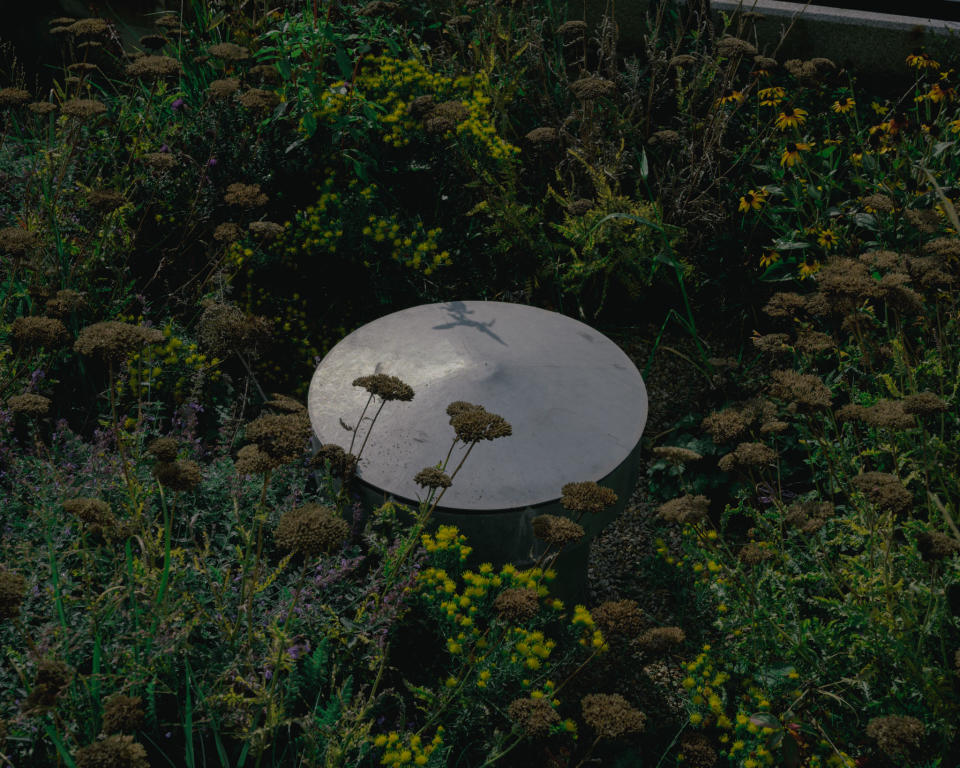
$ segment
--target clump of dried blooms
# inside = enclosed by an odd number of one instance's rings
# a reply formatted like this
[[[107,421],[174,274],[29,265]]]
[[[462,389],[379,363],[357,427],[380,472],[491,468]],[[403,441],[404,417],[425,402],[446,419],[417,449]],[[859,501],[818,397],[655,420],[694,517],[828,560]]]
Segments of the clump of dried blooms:
[[[124,202],[123,196],[116,192],[108,190],[93,190],[87,194],[87,201],[91,208],[100,211],[107,211],[115,209]]]
[[[805,353],[810,355],[814,355],[832,350],[836,347],[835,341],[829,334],[822,332],[810,330],[802,330],[797,334],[796,348]]]
[[[683,644],[686,638],[684,632],[680,627],[670,626],[652,628],[645,631],[636,639],[636,646],[648,654],[662,654]]]
[[[927,531],[918,535],[917,545],[925,560],[938,560],[948,558],[956,554],[960,554],[960,541],[944,533],[933,531]]]
[[[602,630],[604,637],[621,638],[635,638],[639,633],[643,624],[642,613],[637,602],[629,599],[604,602],[592,611],[591,615],[596,623]]]
[[[754,335],[750,340],[758,352],[767,354],[774,355],[788,351],[789,336],[785,333],[772,333],[761,335]]]
[[[473,443],[482,440],[491,440],[511,436],[513,427],[501,416],[488,412],[481,406],[458,401],[448,406],[447,412],[450,417],[450,424],[454,428],[457,439],[465,443]]]
[[[179,447],[178,441],[174,438],[169,436],[157,438],[148,445],[147,452],[156,459],[162,462],[174,462],[177,458]]]
[[[536,615],[539,609],[539,598],[537,590],[522,588],[511,588],[500,593],[493,602],[493,610],[500,618],[507,622],[522,623]]]
[[[145,164],[156,170],[169,170],[176,166],[178,161],[175,155],[170,152],[151,152],[143,155],[141,159]]]
[[[947,259],[960,259],[960,238],[954,237],[939,237],[925,243],[923,247],[924,252]]]
[[[110,31],[110,26],[106,20],[98,18],[85,18],[72,23],[68,28],[71,33],[78,36],[82,36],[97,37],[106,35]]]
[[[248,316],[235,306],[213,302],[208,302],[198,324],[198,340],[202,348],[218,357],[225,357],[234,352],[241,352],[245,355],[256,356],[260,347],[269,336],[270,324],[265,318],[257,316]]]
[[[940,229],[940,221],[936,211],[928,209],[921,210],[913,209],[909,209],[904,212],[905,219],[922,234],[932,234],[936,232]]]
[[[618,501],[618,495],[611,489],[603,487],[592,481],[566,483],[562,488],[561,505],[566,509],[573,512],[598,514]]]
[[[277,467],[278,463],[271,459],[266,453],[262,451],[255,445],[248,445],[239,449],[237,456],[234,462],[234,468],[237,473],[241,475],[250,475],[263,474]]]
[[[20,106],[30,101],[32,97],[28,91],[22,89],[9,87],[0,89],[0,108],[7,107]]]
[[[299,400],[293,397],[283,394],[273,393],[270,400],[266,401],[264,405],[274,410],[286,413],[302,413],[306,411],[305,405]]]
[[[97,116],[106,113],[107,109],[106,105],[102,102],[94,99],[71,99],[63,104],[62,111],[67,116],[81,119],[85,119]]]
[[[411,401],[414,397],[414,391],[410,386],[397,377],[381,373],[358,377],[352,381],[352,385],[363,388],[372,395],[378,396],[385,401]]]
[[[742,562],[748,565],[756,565],[766,561],[772,558],[774,554],[770,549],[754,543],[749,543],[742,546],[738,554],[738,559]]]
[[[135,741],[132,735],[110,735],[103,739],[81,748],[74,755],[75,768],[151,768],[145,748]]]
[[[27,585],[26,580],[23,576],[0,565],[0,619],[7,619],[16,618],[19,614],[21,605],[25,596]]]
[[[168,29],[178,29],[182,26],[180,20],[175,14],[169,14],[157,18],[154,22],[155,26]]]
[[[865,196],[862,200],[864,206],[874,209],[876,211],[884,213],[890,213],[894,210],[895,206],[894,200],[885,194],[876,193]]]
[[[557,27],[556,34],[567,39],[575,39],[583,37],[585,35],[587,28],[586,22],[581,20],[571,20],[564,23]]]
[[[662,519],[682,524],[689,523],[693,524],[702,521],[707,517],[709,508],[709,499],[705,496],[688,494],[678,498],[667,501],[658,508],[658,514]]]
[[[800,294],[793,292],[777,292],[772,295],[763,309],[764,313],[771,317],[780,318],[792,318],[805,308],[806,297]]]
[[[678,465],[684,464],[702,459],[702,455],[692,450],[676,446],[658,446],[653,449],[653,454],[658,457],[664,459]]]
[[[819,530],[834,513],[834,505],[829,502],[806,501],[792,504],[788,509],[784,519],[786,523],[795,527],[803,533],[812,534]]]
[[[717,43],[717,52],[719,56],[729,58],[736,56],[755,56],[758,52],[755,46],[745,40],[730,36],[724,36]]]
[[[570,84],[570,90],[576,98],[582,101],[592,100],[599,98],[609,98],[614,96],[617,91],[616,85],[612,81],[598,77],[592,76],[579,79]]]
[[[910,279],[908,275],[901,273],[888,273],[881,278],[877,287],[878,294],[884,298],[888,305],[902,313],[910,313],[919,312],[923,306],[923,297],[917,292],[908,286]]]
[[[240,239],[242,235],[242,231],[238,224],[231,222],[223,222],[214,229],[213,235],[214,239],[220,242],[231,243]]]
[[[565,209],[570,216],[578,217],[586,214],[595,206],[595,202],[592,199],[582,198],[571,201]]]
[[[718,444],[730,441],[742,435],[748,429],[751,420],[741,411],[735,408],[728,408],[712,413],[703,419],[700,427],[710,435],[714,443]]]
[[[104,702],[102,728],[102,733],[106,734],[123,733],[132,733],[141,727],[144,717],[141,697],[129,697],[118,693],[110,697]]]
[[[239,96],[240,103],[246,108],[256,110],[267,110],[274,109],[281,101],[280,95],[273,91],[256,88],[251,88]]]
[[[463,102],[453,100],[438,103],[424,115],[424,129],[431,134],[443,134],[454,129],[469,117],[469,111]]]
[[[152,33],[139,37],[139,41],[142,46],[151,50],[160,50],[169,42],[168,38],[161,34]]]
[[[38,714],[48,710],[54,706],[59,695],[70,682],[72,676],[70,668],[62,662],[54,659],[43,659],[38,662],[34,683],[30,693],[21,706],[21,711],[27,714]]]
[[[663,145],[668,146],[678,146],[681,142],[681,136],[677,131],[670,129],[664,129],[651,134],[648,140],[648,145],[653,146]]]
[[[349,526],[333,509],[316,504],[309,504],[284,512],[279,521],[275,533],[275,538],[279,547],[310,558],[324,552],[331,552],[340,547],[349,535]]]
[[[278,238],[284,231],[283,226],[274,222],[266,221],[257,221],[249,223],[248,227],[249,231],[255,236],[269,241]]]
[[[892,758],[909,758],[915,750],[919,748],[921,740],[925,734],[925,727],[921,721],[913,717],[908,716],[888,715],[874,718],[869,721],[866,730],[866,735],[876,741],[877,745],[883,753]]]
[[[44,348],[49,349],[63,346],[67,339],[67,330],[65,325],[58,319],[46,317],[19,317],[14,320],[11,330],[11,336],[16,346],[28,349]]]
[[[128,76],[142,78],[158,78],[177,75],[181,72],[180,63],[172,57],[160,55],[146,55],[138,58],[127,65],[125,69]]]
[[[36,245],[38,240],[36,232],[24,229],[20,227],[5,227],[0,230],[0,252],[4,252],[15,255],[23,255],[27,250]]]
[[[229,185],[224,196],[225,202],[231,205],[237,205],[247,208],[251,208],[263,206],[268,202],[269,198],[266,194],[262,192],[259,184],[245,184],[237,182]]]
[[[228,61],[242,61],[248,59],[250,55],[248,49],[233,43],[226,42],[214,45],[209,48],[208,52],[211,56]]]
[[[820,290],[825,294],[834,312],[841,314],[848,312],[865,299],[875,297],[878,292],[877,283],[872,277],[866,264],[850,258],[837,258],[829,261],[818,271],[815,277]]]
[[[860,421],[868,426],[876,428],[899,429],[908,429],[915,426],[914,418],[905,412],[903,401],[887,400],[878,400],[874,405],[866,407],[855,404],[849,404],[837,410],[837,417],[839,421],[855,420]]]
[[[618,694],[589,694],[580,701],[584,721],[593,728],[599,738],[616,739],[626,735],[643,731],[646,723],[646,716],[631,706],[627,700]]]
[[[216,99],[223,99],[228,97],[240,89],[240,81],[236,78],[226,78],[212,81],[208,87],[207,92],[210,97]]]
[[[881,269],[896,269],[901,267],[904,261],[904,257],[896,252],[888,250],[875,250],[862,253],[858,256],[859,260],[870,268]]]
[[[562,547],[569,543],[580,540],[585,534],[584,528],[567,517],[545,514],[535,517],[532,521],[532,526],[535,537],[540,540],[550,544]]]
[[[793,370],[776,370],[771,373],[772,381],[769,391],[772,397],[782,400],[795,403],[799,406],[810,409],[829,408],[833,397],[828,387],[822,382],[820,378],[812,374],[802,374]]]
[[[532,130],[525,135],[525,139],[533,146],[545,146],[554,143],[557,139],[558,135],[555,128],[548,126],[542,126]]]
[[[358,11],[359,15],[364,17],[393,16],[399,12],[400,8],[398,3],[387,0],[371,0],[367,3]]]
[[[673,57],[668,61],[668,68],[672,69],[687,66],[696,62],[696,57],[689,54],[680,54]]]
[[[680,753],[683,757],[683,764],[692,768],[714,768],[718,759],[718,755],[707,736],[700,733],[689,733],[682,738],[679,745]]]
[[[915,415],[928,415],[936,413],[944,412],[948,410],[948,404],[942,399],[934,393],[926,391],[909,395],[902,400],[904,413]]]
[[[51,399],[43,396],[30,393],[20,395],[12,396],[7,400],[7,405],[13,413],[17,413],[27,416],[37,418],[46,415],[50,408],[51,404]]]
[[[154,465],[152,472],[154,476],[161,485],[175,492],[189,492],[194,490],[199,484],[202,478],[201,470],[198,464],[191,460],[182,460],[173,462],[159,462]]]
[[[721,470],[727,472],[737,469],[770,464],[776,460],[777,456],[774,450],[762,443],[756,442],[741,443],[731,452],[725,455],[719,460],[718,465]]]
[[[248,424],[245,431],[246,439],[259,447],[261,451],[271,458],[277,466],[300,459],[304,454],[307,442],[312,434],[312,429],[308,416],[303,412],[298,413],[274,414],[264,414]]]
[[[538,738],[548,736],[552,726],[560,722],[560,717],[546,698],[523,698],[514,700],[508,707],[508,715],[512,721],[518,724],[526,736],[533,738]]]
[[[904,487],[899,478],[892,474],[872,471],[863,473],[853,477],[850,482],[868,497],[878,508],[892,511],[896,513],[903,512],[912,505],[913,495]]]
[[[102,534],[115,528],[116,522],[108,504],[100,499],[84,497],[78,497],[65,500],[61,503],[65,511],[90,526],[92,533],[98,533]]]
[[[426,467],[416,474],[414,478],[415,482],[422,487],[434,489],[439,488],[447,488],[451,486],[452,482],[451,477],[436,467]]]
[[[355,474],[357,467],[357,457],[353,454],[346,451],[340,446],[333,444],[328,444],[321,447],[311,461],[311,465],[315,467],[323,467],[328,462],[330,466],[330,473],[335,476],[347,480]]]
[[[269,84],[278,84],[280,79],[278,70],[274,65],[266,64],[262,64],[251,67],[248,74],[251,78],[256,79]]]
[[[117,321],[106,321],[87,326],[81,330],[74,345],[74,350],[80,354],[97,357],[105,361],[113,361],[122,360],[144,345],[164,342],[163,333],[156,329],[133,325]]]
[[[41,116],[45,116],[57,111],[58,108],[56,104],[50,102],[38,101],[28,104],[27,108],[33,113]]]

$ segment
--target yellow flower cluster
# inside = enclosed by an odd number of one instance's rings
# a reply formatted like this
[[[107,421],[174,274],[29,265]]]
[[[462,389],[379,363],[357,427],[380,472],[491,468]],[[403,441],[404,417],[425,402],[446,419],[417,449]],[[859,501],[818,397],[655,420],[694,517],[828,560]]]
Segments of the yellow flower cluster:
[[[546,637],[542,631],[538,630],[531,631],[521,627],[510,627],[506,639],[513,647],[510,657],[511,664],[522,664],[526,669],[534,671],[539,670],[543,661],[547,659],[556,645],[555,641]]]
[[[695,726],[704,726],[713,724],[725,731],[730,730],[734,725],[725,712],[725,692],[722,686],[729,680],[729,674],[717,669],[709,657],[710,645],[704,645],[701,653],[685,667],[687,675],[681,682],[682,687],[688,692],[690,713],[689,720]],[[727,739],[721,739],[724,744]]]
[[[465,561],[473,548],[466,545],[466,537],[454,526],[440,525],[437,530],[435,535],[425,534],[421,535],[421,542],[428,553],[443,552],[455,552],[461,562]]]
[[[417,765],[426,765],[432,753],[443,744],[443,726],[438,726],[436,733],[430,742],[424,743],[419,734],[401,734],[395,731],[378,735],[370,739],[374,747],[385,749],[379,764],[386,766]]]
[[[127,385],[132,396],[149,395],[154,396],[165,387],[170,387],[175,400],[179,402],[188,395],[195,374],[202,373],[212,382],[220,378],[218,367],[221,362],[218,358],[209,358],[198,350],[197,343],[186,341],[175,334],[171,324],[163,328],[165,342],[146,346],[132,355],[127,362]],[[143,318],[122,318],[134,324],[142,324]]]
[[[586,647],[588,646],[602,652],[609,650],[609,646],[606,642],[600,629],[595,627],[595,623],[588,609],[581,604],[574,605],[574,611],[571,622],[574,627],[583,627],[583,635],[579,640],[580,645]]]

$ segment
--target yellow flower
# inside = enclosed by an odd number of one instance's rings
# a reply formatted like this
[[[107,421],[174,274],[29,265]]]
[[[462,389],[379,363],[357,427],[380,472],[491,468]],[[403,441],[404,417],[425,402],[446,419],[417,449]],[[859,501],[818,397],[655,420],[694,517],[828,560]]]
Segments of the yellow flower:
[[[828,250],[836,246],[838,242],[838,238],[835,232],[832,229],[828,228],[820,231],[817,241],[821,246]]]
[[[781,257],[779,253],[774,250],[763,255],[760,260],[760,266],[764,268],[768,267],[771,265],[780,261]],[[714,534],[713,538],[715,538],[717,534],[713,531],[709,532]]]
[[[919,70],[930,69],[935,71],[940,68],[940,64],[936,61],[932,59],[924,52],[908,55],[906,59],[907,66]]]
[[[788,142],[786,146],[781,158],[780,165],[791,167],[795,165],[800,159],[800,153],[804,151],[809,151],[811,147],[810,143]]]
[[[831,107],[834,112],[840,114],[848,114],[855,106],[855,100],[849,96],[845,96],[836,100]]]
[[[801,264],[799,270],[801,279],[811,276],[819,270],[821,262],[815,261],[811,264],[804,262]]]
[[[762,190],[760,192],[750,189],[745,196],[741,196],[738,211],[748,213],[751,209],[755,210],[759,210],[766,199],[767,193]]]
[[[744,103],[745,97],[741,91],[727,88],[723,95],[716,100],[716,106],[735,102],[738,104]]]
[[[778,106],[781,102],[786,93],[785,88],[778,86],[763,88],[758,91],[761,106]]]
[[[775,121],[775,126],[782,131],[792,127],[799,127],[805,123],[808,114],[806,110],[785,105],[780,114]]]

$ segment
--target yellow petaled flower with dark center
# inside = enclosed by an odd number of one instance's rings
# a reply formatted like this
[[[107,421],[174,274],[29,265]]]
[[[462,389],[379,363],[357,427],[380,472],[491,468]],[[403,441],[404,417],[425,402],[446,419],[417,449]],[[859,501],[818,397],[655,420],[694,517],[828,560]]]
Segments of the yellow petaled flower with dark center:
[[[761,106],[778,106],[782,101],[786,92],[784,88],[779,86],[764,88],[758,91]]]
[[[745,99],[745,97],[741,91],[727,88],[724,92],[723,95],[718,98],[716,102],[717,106],[734,102],[741,105]]]
[[[751,210],[759,210],[766,199],[767,194],[763,191],[750,190],[746,195],[740,197],[740,201],[738,210],[743,213],[747,213]]]
[[[793,107],[790,105],[785,105],[775,122],[776,127],[782,131],[792,127],[798,127],[804,124],[808,113],[802,109]]]
[[[831,108],[834,112],[840,114],[848,114],[855,106],[855,101],[852,97],[847,96],[836,99]]]
[[[940,64],[936,61],[932,59],[924,52],[908,55],[906,59],[907,65],[918,70],[930,69],[934,71],[940,69]]]
[[[799,271],[801,279],[811,276],[820,269],[820,262],[816,261],[809,263],[805,261],[799,266]]]
[[[775,251],[772,251],[763,255],[760,260],[760,266],[764,268],[771,266],[771,265],[780,261],[781,257],[779,253]]]
[[[807,143],[788,142],[781,157],[780,165],[790,167],[794,166],[800,159],[801,155],[800,153],[804,151],[809,151],[811,145]]]
[[[921,96],[916,97],[916,101],[928,100],[934,103],[939,103],[944,100],[949,101],[953,101],[957,95],[953,87],[944,88],[938,83],[934,83],[928,93]]]
[[[830,228],[821,230],[818,236],[817,241],[821,246],[828,250],[836,246],[838,242],[838,235]]]

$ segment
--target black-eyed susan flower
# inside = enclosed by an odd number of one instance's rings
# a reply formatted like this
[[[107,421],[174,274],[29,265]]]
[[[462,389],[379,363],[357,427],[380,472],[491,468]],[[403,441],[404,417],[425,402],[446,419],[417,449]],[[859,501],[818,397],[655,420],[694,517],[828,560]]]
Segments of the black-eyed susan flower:
[[[837,234],[830,228],[820,229],[817,239],[818,244],[827,250],[829,250],[835,247],[839,241]]]
[[[960,119],[956,119],[947,123],[947,127],[951,133],[960,134]]]
[[[741,91],[733,89],[727,88],[721,96],[716,101],[716,106],[732,103],[742,104],[745,99],[745,97]]]
[[[928,53],[922,52],[921,53],[908,55],[906,59],[906,64],[912,68],[919,70],[923,70],[928,69],[936,71],[940,68],[940,64],[936,61],[929,57]]]
[[[837,114],[846,114],[853,110],[855,106],[855,100],[849,96],[846,96],[836,99],[830,108]]]
[[[758,191],[750,189],[745,195],[740,197],[738,210],[744,213],[748,213],[752,210],[759,210],[762,206],[766,199],[767,194],[764,190]]]
[[[795,142],[788,142],[781,157],[780,165],[790,167],[794,166],[801,159],[801,152],[808,151],[812,148],[809,143]]]
[[[805,261],[799,265],[799,274],[801,279],[807,278],[814,274],[819,270],[821,265],[819,261],[815,261],[811,263]]]
[[[786,92],[784,87],[779,86],[766,87],[758,91],[761,106],[778,106],[784,97]]]
[[[789,104],[782,106],[781,112],[775,121],[775,125],[779,130],[784,131],[789,128],[802,126],[806,121],[807,111],[800,108],[796,108]]]
[[[780,261],[782,256],[776,251],[770,251],[763,255],[760,260],[760,265],[762,268],[766,268]]]
[[[934,83],[926,94],[915,98],[919,101],[926,100],[936,103],[944,101],[953,101],[956,96],[956,92],[954,88],[949,86],[945,88],[938,83]]]

